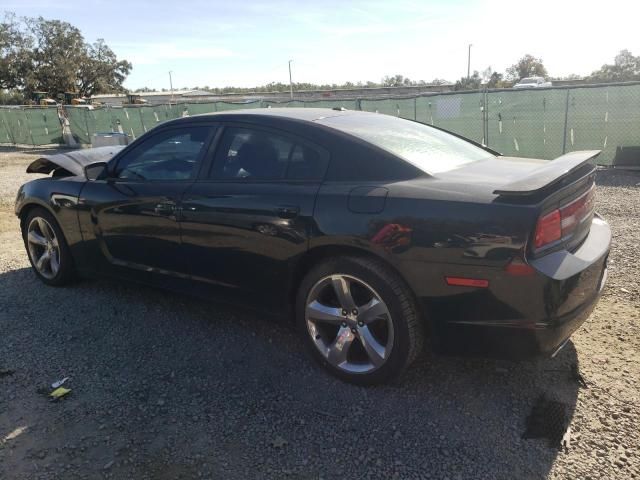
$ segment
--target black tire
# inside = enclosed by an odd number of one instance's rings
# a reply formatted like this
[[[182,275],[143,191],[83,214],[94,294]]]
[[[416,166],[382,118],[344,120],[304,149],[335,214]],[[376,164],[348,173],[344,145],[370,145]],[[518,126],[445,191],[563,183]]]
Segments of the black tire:
[[[76,279],[76,270],[70,250],[64,235],[58,223],[52,214],[42,207],[37,207],[30,210],[21,223],[22,236],[30,263],[34,272],[39,279],[46,284],[52,286],[61,286],[68,285]],[[39,217],[44,219],[53,230],[57,239],[59,248],[59,268],[56,274],[50,278],[43,276],[38,270],[31,255],[28,243],[28,227],[34,219]]]
[[[312,268],[305,276],[297,292],[296,305],[296,324],[305,344],[312,356],[328,371],[339,378],[348,382],[361,385],[371,385],[389,382],[398,378],[401,374],[418,356],[422,352],[424,344],[424,331],[419,312],[413,295],[403,280],[393,271],[382,262],[372,258],[355,256],[343,256],[326,260]],[[373,288],[386,305],[393,325],[394,333],[390,354],[383,364],[371,372],[359,373],[348,372],[331,364],[316,345],[308,326],[306,316],[306,308],[308,297],[314,286],[324,278],[338,273],[354,277],[365,282]]]

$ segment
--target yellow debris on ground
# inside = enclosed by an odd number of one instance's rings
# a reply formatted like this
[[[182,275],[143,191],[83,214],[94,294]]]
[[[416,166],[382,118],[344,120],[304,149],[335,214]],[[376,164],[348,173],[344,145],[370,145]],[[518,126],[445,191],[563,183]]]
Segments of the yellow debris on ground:
[[[71,392],[71,389],[67,389],[63,387],[59,387],[51,392],[49,395],[54,399],[58,399],[66,395]]]

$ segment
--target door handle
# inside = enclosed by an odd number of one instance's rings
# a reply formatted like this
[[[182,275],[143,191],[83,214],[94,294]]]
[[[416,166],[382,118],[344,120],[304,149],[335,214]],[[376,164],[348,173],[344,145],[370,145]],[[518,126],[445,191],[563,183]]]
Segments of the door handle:
[[[290,205],[284,205],[277,207],[276,211],[279,218],[292,219],[298,216],[299,212],[299,207]]]

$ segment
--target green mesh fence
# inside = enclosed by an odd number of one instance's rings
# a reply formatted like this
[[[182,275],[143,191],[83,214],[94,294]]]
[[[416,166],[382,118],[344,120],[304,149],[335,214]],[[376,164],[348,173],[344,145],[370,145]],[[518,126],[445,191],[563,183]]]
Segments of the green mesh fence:
[[[268,108],[289,108],[293,107],[304,108],[305,106],[305,101],[293,100],[291,101],[282,102],[272,101],[262,101],[262,106]]]
[[[221,102],[215,102],[216,111],[222,111],[243,109],[254,108],[258,108],[262,106],[260,101],[256,101],[254,102],[241,103]]]
[[[8,128],[8,123],[6,119],[5,108],[0,111],[0,144],[4,144],[4,143],[8,144],[13,143],[13,141]]]
[[[416,100],[416,120],[449,130],[472,140],[482,143],[484,139],[483,107],[484,93],[476,92],[471,92],[460,94],[449,94],[421,97]]]
[[[409,98],[407,99],[361,99],[360,104],[361,110],[391,115],[414,120],[416,119],[416,104],[417,98]]]
[[[182,117],[235,109],[260,107],[261,101],[246,103],[215,102],[201,103],[186,103],[171,105],[160,105],[150,106],[144,105],[100,107],[89,109],[82,107],[67,106],[65,109],[71,131],[77,141],[82,144],[90,144],[94,134],[115,132],[124,133],[134,139],[161,123],[170,120]]]
[[[43,145],[63,143],[63,134],[57,107],[46,107],[42,108],[33,108],[25,110],[29,126],[31,138],[33,145]]]
[[[95,133],[120,132],[136,138],[162,122],[180,117],[239,109],[266,107],[339,108],[376,112],[419,121],[446,129],[486,145],[506,155],[552,159],[572,150],[593,149],[603,150],[597,162],[603,164],[612,164],[620,147],[640,147],[640,83],[630,83],[564,88],[481,91],[435,94],[409,98],[385,98],[295,100],[281,102],[266,100],[243,103],[224,102],[190,103],[151,106],[145,105],[88,108],[72,106],[64,107],[70,131],[80,144],[90,144]],[[0,143],[27,145],[63,144],[62,130],[56,107],[0,108]]]
[[[344,108],[350,110],[360,110],[359,105],[360,100],[352,99],[347,99],[341,100],[337,99],[331,100],[308,100],[304,102],[304,107],[309,108]]]
[[[491,92],[487,94],[487,134],[486,144],[495,150],[507,155],[552,159],[562,155],[563,151],[566,98],[569,90],[529,90],[523,95],[516,91],[505,90],[498,92]]]
[[[640,85],[629,85],[625,86],[610,86],[599,88],[593,88],[571,89],[569,97],[569,105],[567,119],[567,130],[566,141],[567,151],[583,149],[599,149],[603,150],[598,159],[598,163],[611,164],[616,156],[616,148],[621,147],[640,147]]]
[[[65,111],[71,132],[78,143],[85,144],[90,144],[92,137],[95,133],[105,133],[114,132],[113,121],[109,107],[105,108],[89,109],[85,107],[76,107],[66,106]]]
[[[34,107],[30,108],[6,108],[0,109],[0,143],[7,143],[25,145],[41,145],[58,144],[63,143],[62,128],[58,115],[57,107]]]
[[[189,115],[194,115],[210,113],[216,112],[216,106],[215,102],[211,102],[207,103],[186,104]]]

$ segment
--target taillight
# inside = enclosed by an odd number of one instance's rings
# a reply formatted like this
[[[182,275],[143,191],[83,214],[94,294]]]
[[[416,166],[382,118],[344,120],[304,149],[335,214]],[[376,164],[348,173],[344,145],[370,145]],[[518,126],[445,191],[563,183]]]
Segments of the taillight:
[[[535,248],[540,248],[561,239],[562,235],[561,217],[560,210],[557,209],[543,216],[539,219],[536,227],[534,243]]]
[[[560,209],[560,213],[562,218],[562,234],[564,238],[575,230],[578,225],[590,215],[592,214],[594,207],[594,190],[593,188],[577,199]]]
[[[588,217],[592,214],[594,207],[594,187],[577,199],[565,205],[558,209],[552,211],[539,218],[536,228],[534,239],[534,245],[536,249],[541,248],[573,234],[576,228]]]

